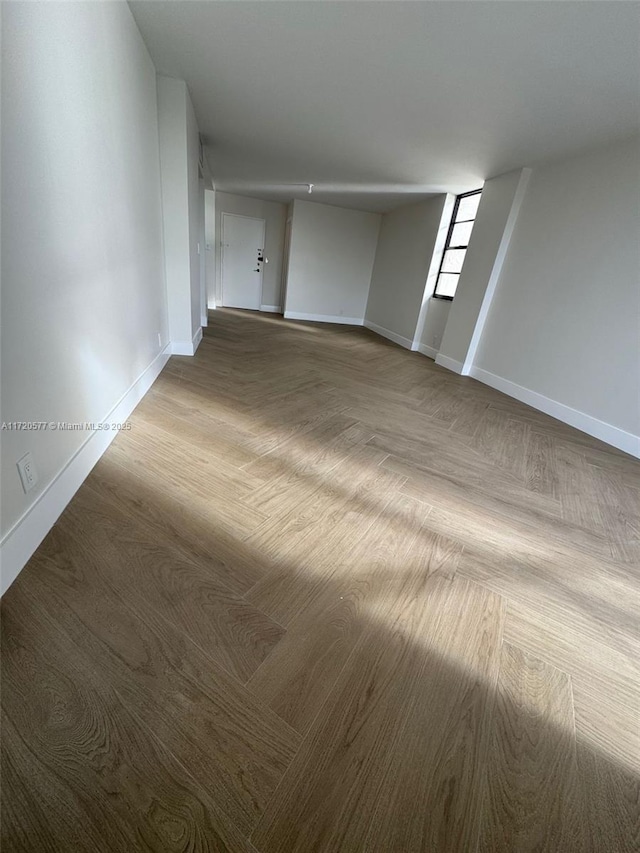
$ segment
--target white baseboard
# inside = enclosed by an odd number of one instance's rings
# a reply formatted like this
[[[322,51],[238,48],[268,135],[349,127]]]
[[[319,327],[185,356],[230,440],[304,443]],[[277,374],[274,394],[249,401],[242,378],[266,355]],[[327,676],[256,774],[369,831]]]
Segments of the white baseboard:
[[[468,375],[524,403],[588,434],[633,456],[640,458],[640,437],[584,413],[480,368],[472,366]]]
[[[301,320],[319,322],[338,324],[355,325],[360,326],[364,324],[364,318],[355,318],[340,316],[311,314],[289,311],[285,311],[284,316],[286,319]]]
[[[415,348],[415,350],[434,360],[438,357],[439,350],[433,347],[423,344],[418,344]]]
[[[0,543],[0,594],[4,594],[51,528],[114,438],[119,434],[117,430],[91,432],[72,457],[4,537]],[[124,423],[147,392],[169,359],[169,344],[143,372],[116,404],[99,422],[106,423]]]
[[[446,368],[458,374],[462,374],[463,368],[464,367],[463,363],[438,353],[435,358],[436,364]]]
[[[171,354],[174,355],[193,356],[195,353],[202,339],[203,335],[202,327],[199,327],[193,337],[192,341],[175,341],[171,342]]]
[[[260,311],[262,312],[277,313],[282,314],[282,307],[273,305],[260,305]]]
[[[375,333],[390,340],[395,343],[407,349],[411,349],[412,344],[411,340],[392,331],[365,319],[363,325]]]

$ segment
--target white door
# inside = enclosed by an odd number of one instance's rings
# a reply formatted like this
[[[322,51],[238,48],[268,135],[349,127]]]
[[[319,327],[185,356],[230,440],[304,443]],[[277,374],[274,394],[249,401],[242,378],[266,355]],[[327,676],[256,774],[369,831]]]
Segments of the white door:
[[[264,253],[265,220],[223,213],[222,218],[222,300],[223,306],[259,310],[261,304],[262,284],[262,273]]]

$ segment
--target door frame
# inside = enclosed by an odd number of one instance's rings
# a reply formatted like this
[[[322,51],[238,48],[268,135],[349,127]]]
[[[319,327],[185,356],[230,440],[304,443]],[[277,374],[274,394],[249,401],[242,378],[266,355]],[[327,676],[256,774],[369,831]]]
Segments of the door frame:
[[[225,250],[226,246],[225,237],[225,217],[248,219],[262,223],[262,251],[263,257],[265,257],[266,221],[264,218],[249,216],[221,211],[221,283],[221,305],[225,306],[224,288],[225,266]],[[259,282],[259,304],[256,310],[260,310],[262,303],[264,266],[264,261],[260,267]]]

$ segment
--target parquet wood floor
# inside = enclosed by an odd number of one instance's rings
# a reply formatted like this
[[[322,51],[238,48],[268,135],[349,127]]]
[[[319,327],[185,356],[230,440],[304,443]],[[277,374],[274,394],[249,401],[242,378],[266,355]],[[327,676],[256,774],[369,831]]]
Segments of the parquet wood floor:
[[[241,851],[245,853],[614,853],[640,850],[640,462],[469,378],[459,377],[360,328],[289,322],[272,315],[222,310],[213,313],[195,358],[173,357],[131,418],[132,430],[117,437],[2,602],[2,851]]]

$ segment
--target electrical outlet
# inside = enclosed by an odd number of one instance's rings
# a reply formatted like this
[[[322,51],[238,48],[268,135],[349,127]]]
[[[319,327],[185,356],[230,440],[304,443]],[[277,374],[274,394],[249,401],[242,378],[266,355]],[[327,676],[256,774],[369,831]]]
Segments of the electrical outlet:
[[[158,346],[161,347],[162,347],[161,333],[159,332],[157,333],[158,341]]]
[[[38,480],[37,472],[30,452],[28,452],[17,461],[17,466],[24,492],[27,493],[37,484]]]

